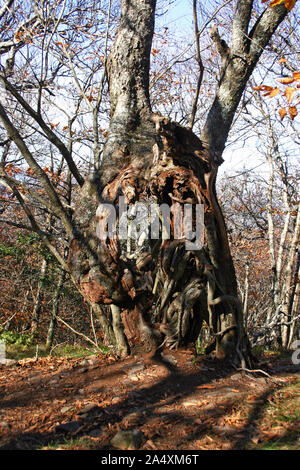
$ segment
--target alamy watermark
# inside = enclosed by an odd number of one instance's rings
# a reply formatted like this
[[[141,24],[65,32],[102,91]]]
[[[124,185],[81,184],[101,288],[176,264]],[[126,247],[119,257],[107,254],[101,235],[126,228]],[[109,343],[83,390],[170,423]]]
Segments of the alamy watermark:
[[[184,240],[186,250],[199,250],[203,247],[204,239],[204,204],[183,204],[176,202],[171,205],[166,204],[148,203],[138,202],[128,205],[125,200],[121,195],[117,205],[105,203],[99,205],[96,213],[97,223],[96,232],[98,238],[102,240],[113,239],[117,236],[119,240],[134,240],[138,246],[142,247],[146,240],[153,240],[158,239],[167,240],[171,238],[171,233],[173,239]]]
[[[0,364],[6,364],[6,346],[5,342],[1,341],[0,342]]]
[[[300,363],[300,340],[295,340],[292,344],[291,346],[294,351],[292,355],[292,361],[294,365],[299,365]]]

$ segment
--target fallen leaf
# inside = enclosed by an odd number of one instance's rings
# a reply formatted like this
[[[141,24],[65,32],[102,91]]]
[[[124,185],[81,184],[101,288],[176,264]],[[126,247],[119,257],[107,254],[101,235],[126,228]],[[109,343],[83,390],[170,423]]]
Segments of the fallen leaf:
[[[197,406],[201,406],[205,405],[209,403],[210,402],[205,400],[203,401],[187,401],[182,404],[185,407]]]
[[[152,441],[153,440],[148,440],[147,439],[146,444],[152,448],[153,450],[157,450],[157,448]]]
[[[255,395],[249,395],[246,397],[246,401],[255,399],[256,398]]]
[[[213,385],[201,385],[196,387],[198,388],[196,389],[215,389],[215,386]]]
[[[263,404],[264,402],[265,401],[260,399],[254,395],[250,395],[246,398],[246,402],[248,403]]]
[[[274,87],[265,85],[259,85],[261,86],[257,86],[253,87],[254,90],[270,92],[274,89]]]

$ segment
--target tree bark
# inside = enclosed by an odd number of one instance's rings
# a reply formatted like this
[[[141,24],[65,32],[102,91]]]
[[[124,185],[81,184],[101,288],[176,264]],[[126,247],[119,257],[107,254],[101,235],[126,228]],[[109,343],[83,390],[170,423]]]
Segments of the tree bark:
[[[31,331],[31,335],[33,336],[37,334],[38,327],[40,315],[41,305],[43,293],[43,285],[45,278],[48,266],[48,262],[44,257],[41,264],[41,265],[39,277],[34,305],[33,312],[32,311]]]
[[[211,107],[201,133],[201,139],[207,146],[217,162],[222,164],[222,155],[232,123],[234,116],[248,81],[272,35],[288,13],[283,3],[272,8],[267,8],[257,20],[250,31],[249,26],[253,4],[253,0],[238,0],[234,17],[230,47],[221,38],[215,25],[211,30],[211,36],[221,57],[222,61],[219,80],[214,101]]]
[[[109,133],[103,152],[102,164],[94,179],[87,180],[83,186],[80,201],[74,215],[81,230],[89,240],[94,253],[92,257],[79,238],[73,237],[70,251],[69,265],[79,288],[88,301],[112,306],[114,329],[117,347],[123,354],[128,344],[131,352],[151,353],[163,345],[171,347],[185,346],[196,341],[204,321],[209,324],[218,358],[232,357],[245,364],[243,357],[247,355],[241,304],[237,297],[237,287],[224,219],[217,198],[215,186],[217,171],[233,117],[248,79],[264,47],[276,27],[286,14],[286,9],[280,6],[274,9],[274,17],[267,12],[259,20],[245,40],[251,14],[252,2],[238,2],[240,21],[236,20],[231,50],[222,42],[214,28],[215,41],[223,57],[222,75],[216,94],[216,98],[203,129],[201,140],[189,129],[183,127],[156,113],[152,113],[149,98],[149,71],[151,44],[154,28],[155,0],[123,0],[121,18],[114,45],[109,58],[107,67],[111,104],[111,117]],[[110,206],[117,209],[116,227],[121,225],[121,205],[126,204],[133,213],[141,202],[147,207],[164,204],[170,208],[170,233],[166,240],[160,231],[159,238],[151,238],[141,231],[134,241],[128,234],[123,239],[119,233],[99,239],[99,234],[110,224]],[[182,221],[179,216],[187,204],[204,207],[204,243],[202,247],[186,249],[187,235],[177,237],[178,222],[182,228]],[[189,218],[195,225],[199,218],[195,213]]]
[[[52,348],[54,338],[55,330],[57,323],[57,319],[59,304],[59,302],[62,290],[65,280],[66,272],[65,272],[62,267],[61,269],[58,280],[57,286],[54,293],[52,308],[52,314],[48,330],[46,342],[46,350],[50,350],[51,346]]]
[[[293,303],[293,299],[295,292],[297,279],[293,270],[293,268],[298,271],[298,266],[295,268],[295,261],[297,250],[297,246],[299,245],[300,235],[300,203],[297,209],[297,214],[295,222],[294,232],[289,249],[289,251],[286,262],[285,276],[284,285],[282,291],[282,323],[289,323],[291,320],[292,307]],[[289,337],[290,325],[283,324],[281,328],[282,346],[287,349],[289,342]]]
[[[300,251],[298,251],[297,267],[296,269],[294,281],[294,291],[291,303],[291,315],[292,323],[290,328],[289,337],[288,348],[290,348],[294,338],[296,327],[297,316],[299,315],[300,305]]]

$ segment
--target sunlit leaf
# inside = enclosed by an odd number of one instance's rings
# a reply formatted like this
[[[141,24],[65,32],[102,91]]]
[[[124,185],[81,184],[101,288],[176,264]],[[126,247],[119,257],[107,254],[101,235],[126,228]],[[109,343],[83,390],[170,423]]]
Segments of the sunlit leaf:
[[[272,0],[270,3],[270,7],[273,7],[282,3],[283,1],[285,6],[288,11],[291,11],[295,4],[297,0]],[[265,3],[265,0],[262,0],[263,3]]]
[[[253,87],[254,90],[263,91],[271,91],[275,88],[274,87],[265,85],[260,85],[262,86],[257,86]]]
[[[159,52],[159,50],[153,49],[152,48],[152,52],[153,56],[156,56]]]
[[[297,89],[293,87],[287,87],[284,94],[285,94],[286,97],[289,103],[290,103],[293,97],[295,92]]]
[[[276,80],[281,83],[286,84],[293,83],[295,80],[295,78],[291,77],[286,77]]]
[[[284,107],[279,109],[279,113],[281,120],[287,115],[286,107],[285,109]]]
[[[291,10],[294,6],[297,0],[284,0],[285,7],[286,7],[288,11],[292,11]]]
[[[213,385],[207,384],[205,385],[201,385],[197,386],[197,389],[215,389],[215,386]]]
[[[283,0],[272,0],[270,4],[270,7],[273,7],[281,3],[282,3]]]
[[[289,114],[292,120],[298,115],[298,112],[295,106],[291,106],[293,107],[289,107]]]
[[[269,94],[270,97],[273,97],[277,95],[280,91],[280,89],[278,88],[274,88]]]

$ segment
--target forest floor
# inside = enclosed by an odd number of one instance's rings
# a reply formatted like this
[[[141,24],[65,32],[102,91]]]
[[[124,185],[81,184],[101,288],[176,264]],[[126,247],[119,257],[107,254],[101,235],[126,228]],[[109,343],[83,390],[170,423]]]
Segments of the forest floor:
[[[0,450],[34,449],[53,450],[58,449],[81,450],[91,449],[104,450],[134,448],[142,450],[173,450],[300,449],[300,366],[294,366],[290,356],[281,357],[268,353],[260,358],[259,369],[263,369],[268,375],[259,372],[248,374],[209,357],[196,355],[194,350],[164,351],[163,360],[143,360],[132,357],[123,361],[106,354],[79,358],[65,358],[49,357],[34,359],[23,359],[9,366],[0,364]],[[111,442],[115,435],[125,439]]]

